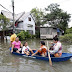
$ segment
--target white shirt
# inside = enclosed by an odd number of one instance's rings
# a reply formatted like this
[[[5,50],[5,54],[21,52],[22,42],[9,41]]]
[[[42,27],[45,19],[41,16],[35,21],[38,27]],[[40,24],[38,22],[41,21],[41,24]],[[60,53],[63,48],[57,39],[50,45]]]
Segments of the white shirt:
[[[28,46],[23,46],[22,50],[22,54],[24,54],[24,51],[27,51],[31,48]]]
[[[55,54],[57,52],[57,53],[62,53],[62,45],[61,42],[58,41],[55,45],[53,46],[54,50],[50,50],[50,52],[51,54]],[[60,48],[61,48],[61,49]],[[59,50],[60,49],[60,50]]]

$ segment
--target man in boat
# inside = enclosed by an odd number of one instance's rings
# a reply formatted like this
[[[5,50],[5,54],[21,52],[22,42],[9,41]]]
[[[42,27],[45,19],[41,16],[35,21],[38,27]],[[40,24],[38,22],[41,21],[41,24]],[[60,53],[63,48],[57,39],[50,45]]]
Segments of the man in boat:
[[[12,46],[12,42],[14,42],[17,36],[15,33],[11,32],[10,43],[10,48]]]
[[[23,46],[19,40],[19,38],[17,36],[16,39],[13,43],[12,41],[12,46],[11,53],[14,52],[20,53],[21,49],[20,47],[24,47]]]
[[[57,37],[54,37],[53,40],[54,43],[53,50],[47,50],[51,53],[50,54],[54,55],[54,57],[61,57],[62,53],[62,45],[60,41],[59,42]]]
[[[40,56],[46,57],[47,55],[47,47],[45,46],[45,42],[43,41],[39,42],[41,43],[41,47],[38,49],[40,50],[38,50],[33,54],[31,55],[33,56],[37,54],[42,55]]]

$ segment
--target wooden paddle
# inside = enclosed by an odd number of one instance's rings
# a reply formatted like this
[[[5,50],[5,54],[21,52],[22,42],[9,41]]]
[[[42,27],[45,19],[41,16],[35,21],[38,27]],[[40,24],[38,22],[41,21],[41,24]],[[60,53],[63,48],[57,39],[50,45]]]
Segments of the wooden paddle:
[[[52,61],[51,60],[50,53],[48,51],[49,63],[52,67]],[[49,51],[48,41],[47,42],[47,47]]]

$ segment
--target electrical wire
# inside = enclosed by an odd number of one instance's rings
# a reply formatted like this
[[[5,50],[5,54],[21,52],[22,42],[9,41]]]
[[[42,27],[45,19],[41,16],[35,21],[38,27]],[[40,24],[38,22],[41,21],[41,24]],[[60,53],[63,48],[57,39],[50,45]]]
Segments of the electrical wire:
[[[1,4],[0,5],[2,7],[11,13],[13,12],[10,11]]]

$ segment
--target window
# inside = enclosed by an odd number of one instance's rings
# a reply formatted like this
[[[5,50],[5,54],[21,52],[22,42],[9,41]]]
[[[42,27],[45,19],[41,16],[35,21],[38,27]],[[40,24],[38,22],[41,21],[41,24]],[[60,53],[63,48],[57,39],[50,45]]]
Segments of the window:
[[[31,19],[32,18],[28,17],[28,21],[31,21]]]

